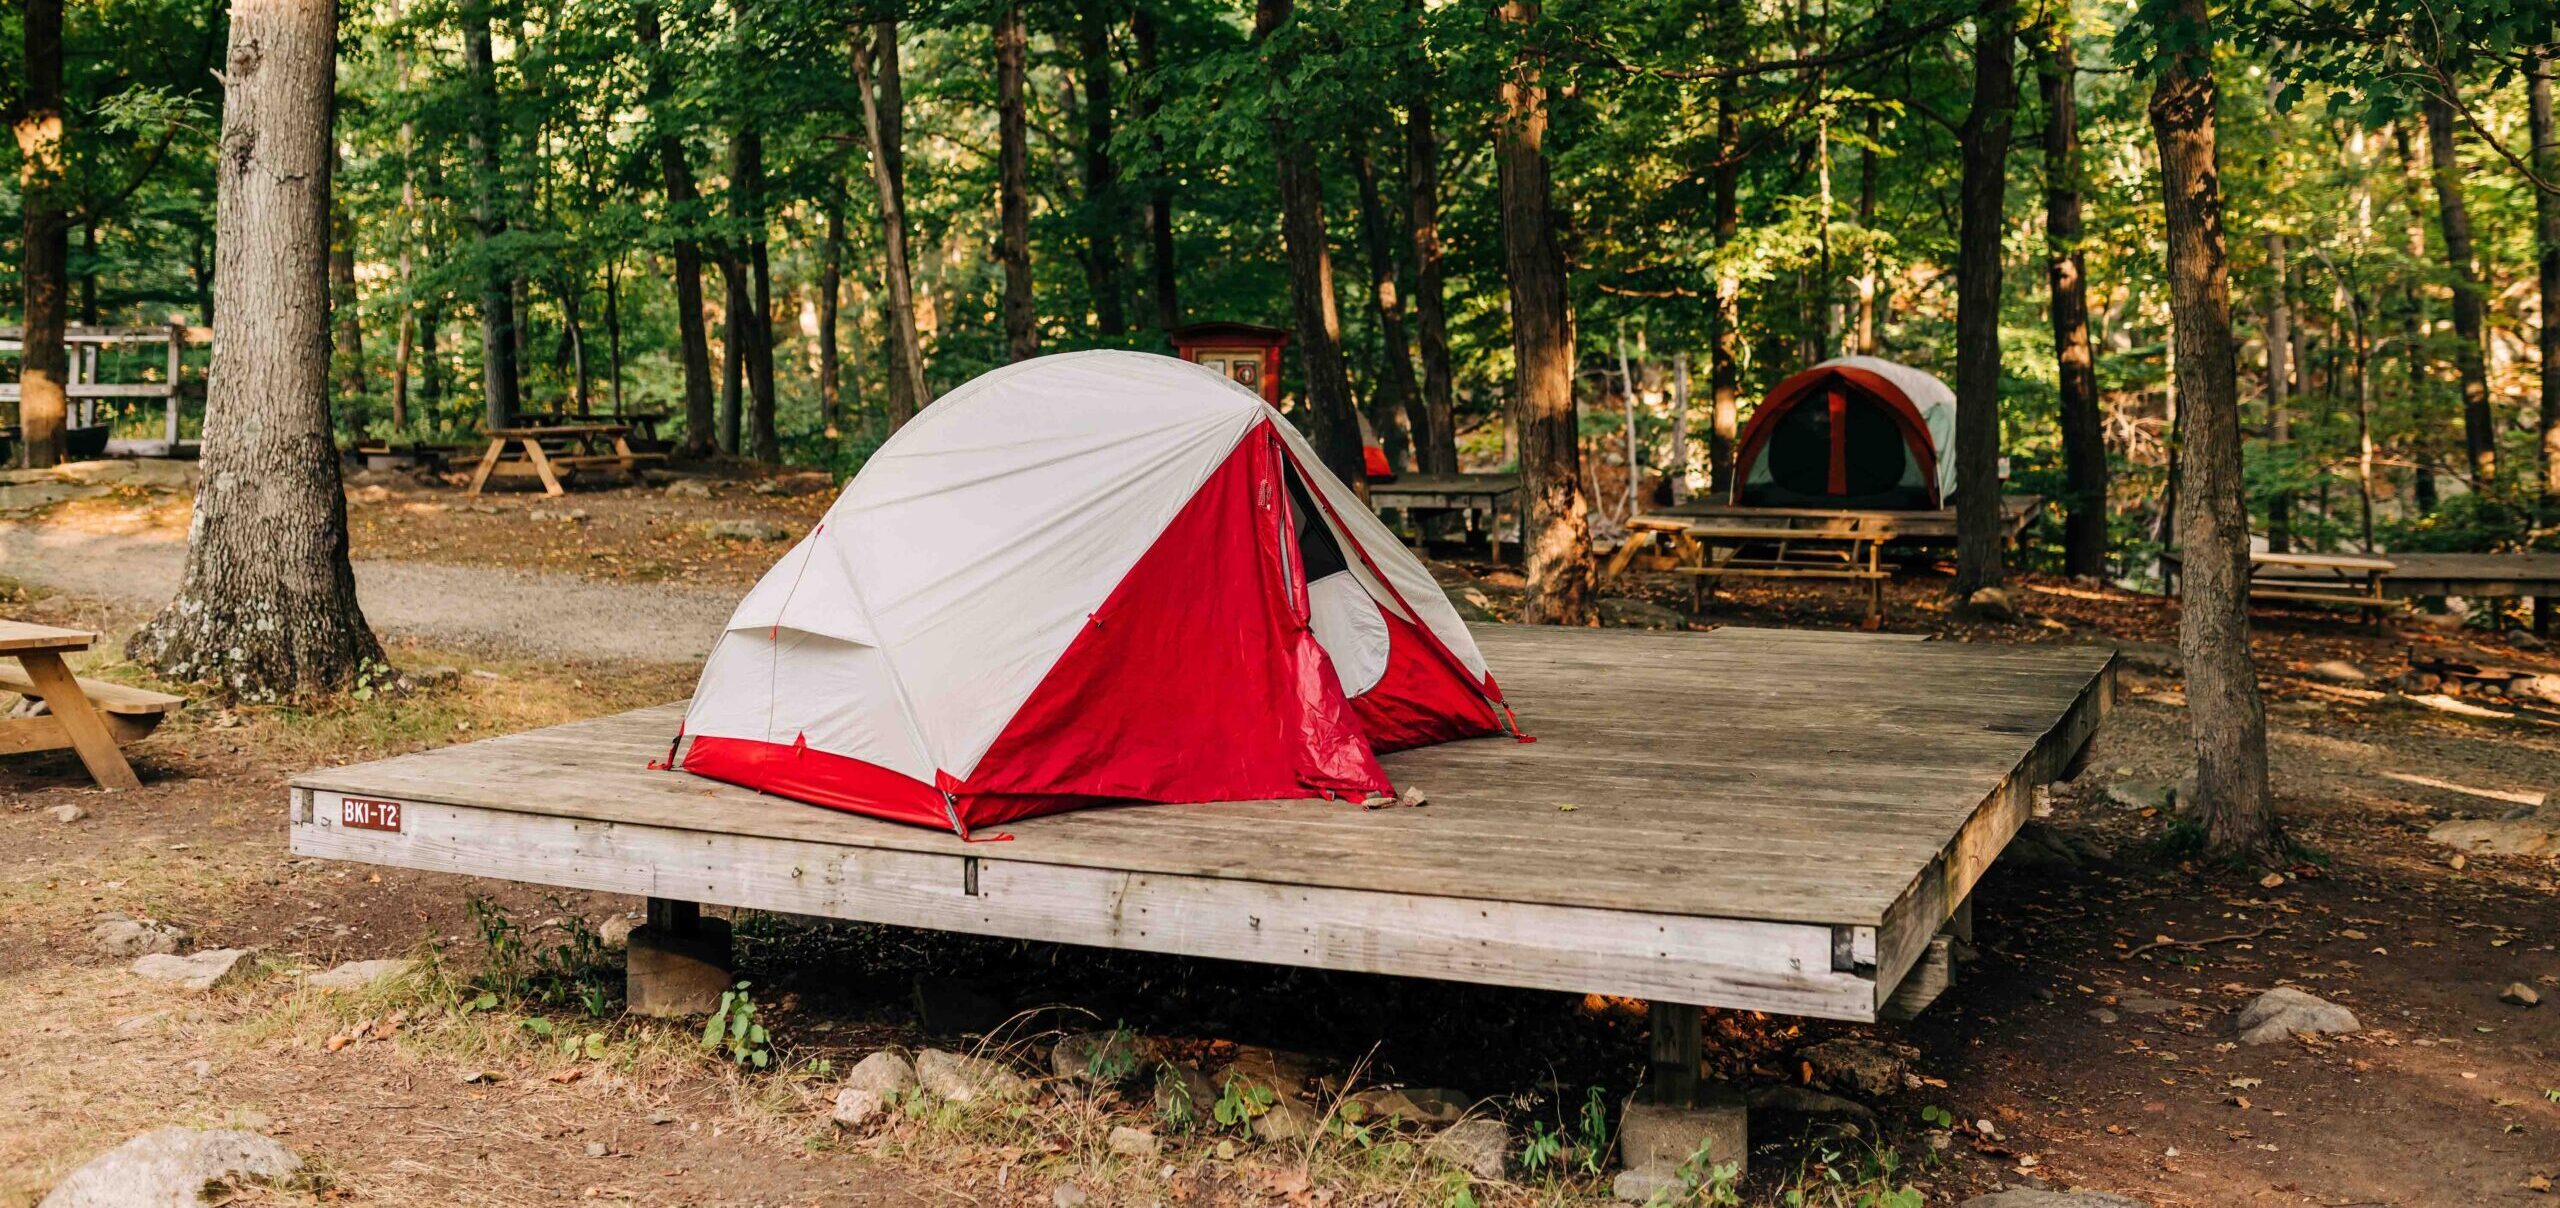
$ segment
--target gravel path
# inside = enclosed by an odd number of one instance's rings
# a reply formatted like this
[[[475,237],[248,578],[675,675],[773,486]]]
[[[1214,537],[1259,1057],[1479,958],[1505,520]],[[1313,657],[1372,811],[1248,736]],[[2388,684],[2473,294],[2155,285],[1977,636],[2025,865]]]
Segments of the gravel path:
[[[658,584],[624,584],[505,569],[359,559],[355,566],[361,605],[377,632],[465,650],[498,650],[542,657],[682,663],[699,663],[737,602],[738,593]],[[143,609],[154,609],[173,595],[183,567],[184,544],[168,538],[102,534],[0,524],[0,577]]]

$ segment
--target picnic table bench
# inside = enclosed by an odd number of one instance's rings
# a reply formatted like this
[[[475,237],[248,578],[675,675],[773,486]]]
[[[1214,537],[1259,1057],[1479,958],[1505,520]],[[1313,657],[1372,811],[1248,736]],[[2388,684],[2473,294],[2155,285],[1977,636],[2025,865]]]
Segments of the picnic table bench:
[[[1602,580],[1607,583],[1625,572],[1639,555],[1652,551],[1661,569],[1689,578],[1693,612],[1711,600],[1716,583],[1724,577],[1845,580],[1865,584],[1868,607],[1866,625],[1872,629],[1881,623],[1884,585],[1892,573],[1881,566],[1881,548],[1896,534],[1892,525],[1856,515],[1844,515],[1821,527],[1752,525],[1671,517],[1636,517],[1628,522],[1629,534],[1603,567]]]
[[[13,621],[0,621],[0,654],[14,659],[15,666],[0,662],[0,687],[42,703],[43,713],[16,712],[0,721],[0,755],[73,749],[96,783],[107,788],[138,788],[138,779],[118,747],[148,735],[184,698],[105,681],[74,677],[63,660],[64,653],[86,649],[97,640],[93,633]]]
[[[1480,512],[1493,561],[1501,562],[1499,515],[1504,506],[1511,507],[1515,517],[1515,547],[1525,550],[1526,515],[1520,497],[1523,482],[1517,474],[1472,474],[1438,475],[1407,474],[1390,481],[1376,481],[1366,484],[1372,510],[1400,509],[1406,512],[1413,528],[1417,549],[1425,542],[1427,525],[1438,516],[1456,512],[1472,530]]]
[[[2377,629],[2386,614],[2399,608],[2398,602],[2385,594],[2385,581],[2398,566],[2387,558],[2363,555],[2251,551],[2249,597],[2253,602],[2326,604],[2368,612]],[[2173,593],[2183,568],[2181,551],[2165,550],[2160,556],[2167,584]]]
[[[663,460],[664,453],[634,451],[629,442],[630,426],[622,424],[564,423],[492,429],[489,443],[470,482],[467,493],[478,496],[493,476],[535,476],[549,496],[565,494],[560,475],[585,467],[612,467],[627,476],[635,475],[641,462]],[[511,445],[518,455],[508,456]]]

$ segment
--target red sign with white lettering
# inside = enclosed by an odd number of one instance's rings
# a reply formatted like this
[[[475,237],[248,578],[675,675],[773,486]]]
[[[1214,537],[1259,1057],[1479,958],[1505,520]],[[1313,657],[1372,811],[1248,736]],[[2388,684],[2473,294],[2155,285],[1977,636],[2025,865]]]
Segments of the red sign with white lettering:
[[[341,800],[341,825],[346,828],[363,829],[398,833],[402,831],[402,806],[399,802],[360,799],[348,797]]]

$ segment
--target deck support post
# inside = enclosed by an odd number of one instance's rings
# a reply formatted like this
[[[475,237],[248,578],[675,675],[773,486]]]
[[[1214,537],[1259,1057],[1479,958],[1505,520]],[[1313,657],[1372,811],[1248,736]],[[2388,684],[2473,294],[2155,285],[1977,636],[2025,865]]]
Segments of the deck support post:
[[[1649,1004],[1650,1042],[1647,1102],[1659,1106],[1685,1109],[1697,1104],[1702,1056],[1701,1007],[1658,1001]]]
[[[702,918],[698,903],[649,897],[646,902],[646,923],[632,930],[626,944],[626,993],[628,1009],[634,1014],[658,1018],[680,1018],[707,1014],[718,1008],[721,993],[731,986],[731,930],[726,920]]]

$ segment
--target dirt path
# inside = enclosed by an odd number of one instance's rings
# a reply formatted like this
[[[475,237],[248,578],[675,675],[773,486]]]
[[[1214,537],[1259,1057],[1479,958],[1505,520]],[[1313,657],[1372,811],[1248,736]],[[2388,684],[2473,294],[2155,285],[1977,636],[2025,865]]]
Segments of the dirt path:
[[[361,602],[377,632],[448,648],[491,649],[539,657],[696,664],[705,654],[738,599],[738,589],[601,581],[558,573],[359,558],[355,565]],[[143,609],[154,608],[174,594],[184,564],[184,542],[155,533],[121,534],[7,523],[0,526],[0,578]]]

